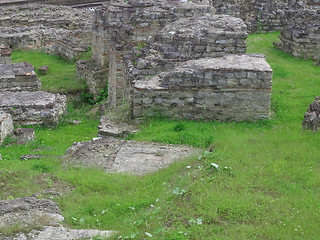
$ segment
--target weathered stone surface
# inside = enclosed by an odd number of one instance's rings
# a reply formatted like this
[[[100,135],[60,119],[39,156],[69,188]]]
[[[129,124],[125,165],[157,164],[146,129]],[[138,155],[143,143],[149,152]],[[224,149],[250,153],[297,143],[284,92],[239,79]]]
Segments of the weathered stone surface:
[[[16,145],[17,144],[22,144],[24,145],[31,141],[34,141],[36,138],[35,133],[33,128],[19,128],[14,130],[14,135],[17,139]]]
[[[0,42],[15,49],[38,49],[46,52],[55,54],[70,60],[79,58],[82,53],[87,51],[89,46],[91,45],[91,24],[92,12],[85,9],[76,9],[64,6],[45,5],[37,4],[26,5],[7,7],[2,7],[0,14]]]
[[[320,7],[318,10],[310,9],[302,9],[292,12],[289,19],[285,24],[284,29],[279,37],[280,42],[275,42],[275,45],[281,50],[294,56],[309,59],[314,59],[316,62],[320,57]]]
[[[64,113],[66,106],[66,95],[54,94],[41,91],[31,92],[24,92],[0,92],[0,110],[11,114],[14,122],[23,125],[31,125],[35,124],[50,125],[54,125],[58,123],[58,119],[60,115]]]
[[[11,50],[10,48],[3,45],[0,45],[0,64],[10,64],[11,62]]]
[[[13,200],[0,200],[0,228],[5,229],[16,226],[20,227],[22,232],[15,235],[7,236],[5,232],[0,232],[1,239],[20,240],[30,239],[41,240],[45,239],[48,240],[58,240],[62,239],[67,240],[88,238],[97,236],[108,237],[112,235],[113,231],[106,231],[78,229],[68,229],[63,227],[61,223],[64,219],[62,215],[60,215],[58,207],[53,201],[45,199],[39,194],[36,194],[31,197],[18,198]]]
[[[151,78],[147,78],[136,80],[133,86],[134,90],[132,99],[133,103],[133,117],[138,118],[147,115],[153,115],[159,112],[167,116],[177,118],[184,118],[198,120],[203,119],[207,119],[223,121],[229,120],[236,121],[249,121],[269,118],[272,76],[272,70],[263,56],[255,55],[227,55],[220,58],[206,58],[197,60],[193,60],[182,63],[170,71],[162,73]]]
[[[306,113],[305,113],[303,122],[302,123],[302,127],[305,129],[313,130],[314,131],[318,131],[320,127],[320,95],[318,98],[317,96],[313,102],[312,102],[308,108]]]
[[[183,18],[198,17],[208,14],[212,14],[216,11],[209,5],[203,5],[198,3],[174,1],[131,1],[112,1],[95,11],[93,23],[93,34],[92,57],[98,64],[108,66],[109,70],[108,82],[108,101],[110,105],[114,107],[125,102],[129,103],[130,93],[130,83],[124,79],[125,68],[123,59],[130,56],[134,47],[139,47],[158,32],[166,25]]]
[[[0,144],[2,144],[3,140],[9,135],[13,132],[14,128],[13,124],[12,117],[11,115],[6,113],[0,112]]]
[[[40,90],[41,86],[41,83],[36,74],[34,71],[34,67],[30,64],[26,62],[22,63],[16,63],[0,65],[0,92],[3,91],[36,91]]]
[[[68,149],[64,157],[65,164],[79,165],[89,167],[97,167],[105,169],[108,172],[123,172],[141,175],[152,172],[165,167],[178,160],[195,154],[199,154],[201,150],[183,146],[177,146],[153,143],[145,143],[133,141],[128,141],[110,137],[93,139],[92,141],[76,143]]]
[[[106,114],[100,117],[100,124],[98,128],[99,129],[98,134],[99,137],[107,136],[116,137],[125,137],[129,135],[130,134],[136,133],[137,131],[136,127],[129,123],[122,121],[117,120],[119,119],[113,118],[110,114]]]
[[[95,100],[97,100],[97,98],[103,89],[104,90],[105,90],[108,82],[108,69],[104,66],[98,65],[95,61],[91,60],[81,60],[76,62],[76,73],[78,78],[85,79],[89,89],[90,93],[92,93]]]
[[[38,73],[41,75],[47,75],[48,73],[49,67],[45,65],[44,65],[40,67],[39,66]]]

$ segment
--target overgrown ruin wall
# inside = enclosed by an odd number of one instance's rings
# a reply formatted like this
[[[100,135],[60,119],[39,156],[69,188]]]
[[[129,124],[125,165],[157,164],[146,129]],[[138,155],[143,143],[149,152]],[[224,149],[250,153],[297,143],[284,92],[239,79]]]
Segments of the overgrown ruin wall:
[[[109,106],[114,107],[126,102],[131,104],[131,113],[134,118],[138,118],[155,113],[159,110],[172,117],[195,119],[237,120],[235,121],[264,119],[269,117],[272,71],[263,57],[243,55],[246,51],[247,28],[241,19],[223,15],[214,15],[215,11],[211,6],[198,3],[174,1],[153,1],[130,1],[126,2],[114,1],[98,9],[94,18],[93,47],[93,59],[97,64],[108,67]]]
[[[320,61],[320,7],[318,10],[312,9],[305,9],[299,10],[291,14],[290,18],[286,24],[280,36],[279,35],[280,42],[275,42],[275,45],[281,50],[294,56],[308,59],[312,59],[316,61]]]
[[[3,7],[0,12],[0,44],[6,45],[14,49],[36,49],[55,54],[70,60],[78,58],[82,53],[86,52],[91,44],[92,37],[91,32],[92,12],[84,9],[81,10],[63,6],[33,4],[31,5],[23,5],[8,7]]]
[[[248,28],[248,32],[264,32],[277,31],[282,30],[289,17],[290,13],[300,9],[311,8],[318,8],[320,4],[319,0],[276,0],[278,1],[270,0],[212,0],[212,4],[216,9],[218,14],[226,14],[240,18],[244,21]]]

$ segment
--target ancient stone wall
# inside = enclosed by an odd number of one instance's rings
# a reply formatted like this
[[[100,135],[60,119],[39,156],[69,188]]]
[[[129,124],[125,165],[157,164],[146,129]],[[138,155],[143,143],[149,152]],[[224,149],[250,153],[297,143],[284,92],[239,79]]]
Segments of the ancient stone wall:
[[[275,43],[276,46],[283,51],[288,53],[294,56],[309,59],[313,59],[316,61],[320,61],[320,10],[308,9],[304,9],[292,12],[290,19],[289,19],[279,37],[280,41]]]
[[[41,88],[41,84],[39,79],[34,71],[34,67],[30,64],[25,62],[26,63],[16,63],[0,65],[0,92],[3,91],[39,91]]]
[[[115,106],[128,100],[130,87],[128,82],[124,78],[124,70],[125,68],[123,60],[126,56],[130,56],[133,48],[141,48],[151,36],[155,35],[159,31],[167,24],[182,18],[187,18],[195,16],[202,16],[208,13],[212,13],[214,10],[211,6],[198,4],[189,2],[182,3],[179,1],[129,1],[125,2],[115,1],[103,6],[98,10],[94,19],[93,36],[92,56],[99,64],[108,66],[109,70],[109,81],[108,85],[109,91],[108,100],[111,106]]]
[[[66,96],[58,94],[54,94],[41,91],[30,92],[32,91],[16,92],[4,91],[0,93],[0,111],[2,111],[11,114],[15,124],[27,125],[31,125],[40,124],[49,126],[57,124],[60,116],[65,112],[66,102]]]
[[[289,17],[290,12],[300,9],[304,9],[310,7],[314,8],[318,8],[320,4],[318,0],[276,0],[278,1],[270,0],[213,0],[212,3],[216,9],[218,14],[227,14],[232,16],[239,17],[245,22],[248,27],[248,32],[264,32],[277,31],[282,30],[284,25]]]
[[[42,50],[48,53],[52,53],[63,57],[70,60],[73,59],[77,59],[82,53],[87,51],[92,39],[91,28],[92,13],[88,10],[82,10],[61,6],[33,4],[34,5],[25,5],[9,7],[4,7],[0,12],[0,43],[9,46],[14,49],[35,49]]]
[[[179,20],[167,26],[153,37],[142,50],[134,53],[135,58],[126,60],[127,66],[127,81],[132,82],[131,100],[132,114],[135,119],[149,115],[162,114],[169,117],[178,118],[184,118],[196,120],[205,119],[213,119],[222,121],[231,120],[239,121],[264,119],[269,117],[272,71],[263,56],[252,56],[244,55],[246,51],[246,27],[240,19],[224,15],[215,15]]]
[[[11,63],[11,49],[8,47],[3,46],[5,45],[0,45],[0,64],[7,64]]]

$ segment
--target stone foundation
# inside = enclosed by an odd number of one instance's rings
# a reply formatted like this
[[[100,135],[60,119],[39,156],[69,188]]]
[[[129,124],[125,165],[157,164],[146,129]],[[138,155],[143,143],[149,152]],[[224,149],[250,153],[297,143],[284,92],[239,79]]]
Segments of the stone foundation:
[[[14,49],[35,49],[58,55],[69,60],[78,59],[81,54],[87,51],[91,43],[92,36],[91,33],[92,11],[75,9],[69,7],[49,5],[32,4],[9,7],[2,7],[0,14],[0,43],[7,45]]]
[[[298,57],[309,59],[313,59],[317,62],[320,58],[320,9],[318,10],[304,9],[306,10],[300,10],[293,13],[290,19],[287,23],[284,29],[279,37],[280,41],[275,43],[276,46],[283,51],[292,55]]]
[[[90,93],[92,93],[95,100],[97,100],[97,96],[99,95],[101,91],[106,89],[108,82],[108,70],[104,67],[100,65],[98,65],[95,61],[91,60],[80,60],[82,61],[77,61],[76,71],[77,75],[78,78],[85,79],[89,89]]]
[[[3,140],[10,134],[12,133],[14,129],[13,125],[12,116],[9,114],[2,112],[0,112],[0,144],[2,144]]]
[[[133,86],[132,108],[134,118],[138,118],[150,115],[162,114],[172,118],[182,118],[196,120],[204,120],[202,119],[225,121],[248,121],[265,119],[269,118],[271,90],[272,72],[270,67],[262,56],[239,55],[229,55],[219,58],[208,58],[196,60],[192,60],[182,63],[170,71],[162,73],[151,78],[143,79],[136,81]]]
[[[10,64],[0,65],[0,92],[3,91],[39,91],[41,88],[41,83],[36,74],[34,71],[34,67],[30,64],[26,62],[22,63],[16,63]]]
[[[125,68],[124,59],[130,56],[134,47],[139,48],[145,44],[149,39],[160,31],[164,26],[180,19],[194,17],[200,17],[205,15],[214,13],[214,9],[208,5],[202,5],[198,3],[187,2],[183,3],[179,1],[135,1],[131,0],[126,2],[120,1],[113,1],[104,5],[96,11],[94,19],[93,30],[92,58],[100,65],[108,66],[109,70],[108,99],[110,106],[114,107],[125,102],[129,102],[130,95],[129,91],[130,87],[130,83],[125,80]]]
[[[0,45],[0,64],[10,64],[11,62],[11,49],[8,47],[6,47],[2,45]]]
[[[25,125],[30,125],[39,124],[48,126],[57,124],[60,115],[64,113],[66,104],[66,96],[62,95],[49,93],[41,91],[31,92],[9,92],[0,92],[0,111],[2,111],[11,114],[14,122],[18,124]]]

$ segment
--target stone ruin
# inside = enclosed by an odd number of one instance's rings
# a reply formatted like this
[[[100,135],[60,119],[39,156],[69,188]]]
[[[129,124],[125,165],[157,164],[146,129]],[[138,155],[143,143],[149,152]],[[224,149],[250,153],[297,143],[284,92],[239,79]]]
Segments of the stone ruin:
[[[6,47],[2,45],[0,45],[0,64],[7,64],[11,63],[11,49],[8,47]]]
[[[308,59],[312,59],[318,63],[320,60],[320,5],[319,4],[317,9],[316,7],[303,9],[293,12],[289,20],[285,25],[284,29],[279,37],[280,42],[275,42],[276,47],[277,47],[283,51],[297,57]]]
[[[49,93],[41,91],[41,83],[34,71],[34,67],[30,64],[26,62],[22,63],[0,64],[0,111],[11,114],[15,124],[28,125],[39,124],[51,126],[57,124],[60,115],[65,111],[66,103],[66,96],[58,94]]]
[[[302,127],[305,129],[308,129],[314,131],[318,131],[320,128],[320,96],[319,96],[315,98],[315,99],[310,105],[307,110],[304,116],[304,119],[302,123]]]
[[[229,120],[239,121],[264,119],[269,117],[272,74],[272,70],[263,57],[259,55],[246,55],[247,28],[241,19],[223,15],[214,15],[215,11],[210,5],[203,5],[198,3],[174,1],[131,1],[125,2],[113,1],[104,5],[95,12],[93,32],[92,60],[88,61],[88,65],[94,61],[96,65],[108,72],[108,78],[98,79],[106,85],[108,80],[108,103],[111,108],[126,102],[130,104],[131,117],[137,118],[162,112],[171,117],[192,119]],[[80,72],[82,67],[86,62],[81,62],[77,67]]]
[[[60,56],[68,60],[78,59],[81,54],[88,51],[92,38],[91,34],[92,12],[86,9],[75,9],[70,7],[49,5],[33,4],[22,5],[6,7],[2,7],[0,13],[0,43],[9,46],[13,49],[26,49],[39,50]]]

